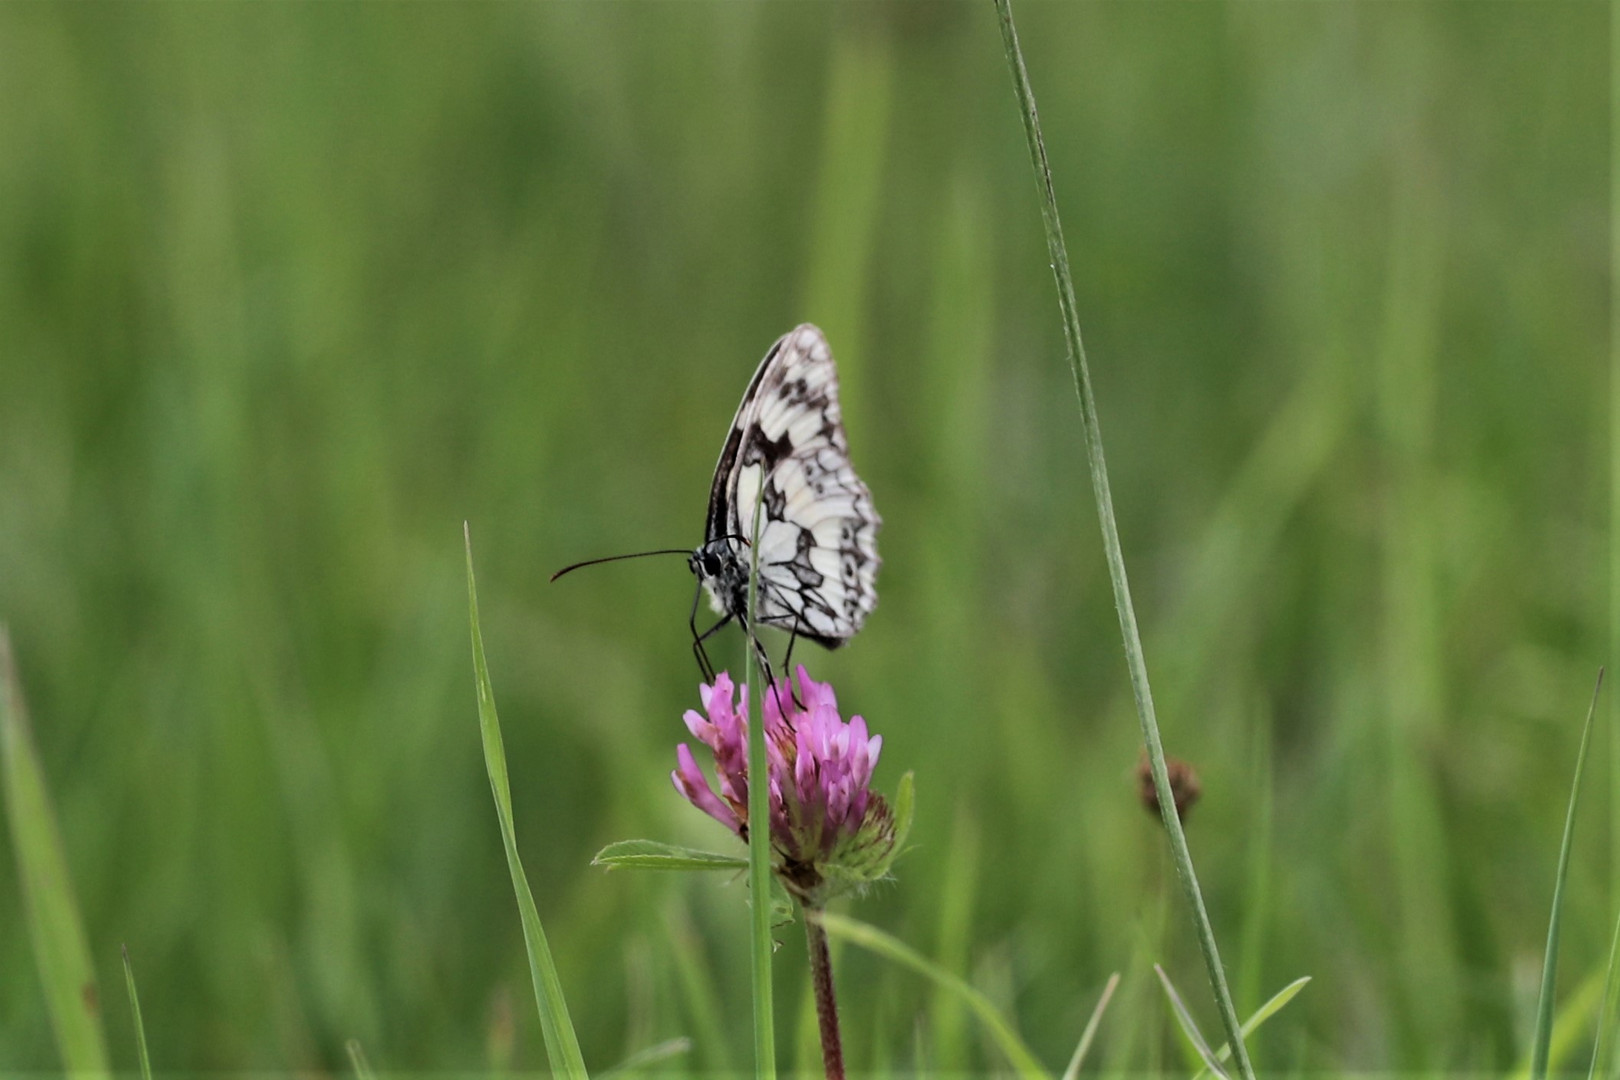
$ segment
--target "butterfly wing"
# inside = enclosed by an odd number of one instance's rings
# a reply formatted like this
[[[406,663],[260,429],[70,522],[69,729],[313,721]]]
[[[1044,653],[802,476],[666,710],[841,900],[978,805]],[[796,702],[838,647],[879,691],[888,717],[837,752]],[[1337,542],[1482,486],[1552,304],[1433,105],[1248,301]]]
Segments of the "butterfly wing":
[[[880,521],[867,488],[851,467],[838,397],[837,373],[828,344],[818,328],[805,323],[778,340],[757,370],[736,415],[712,486],[706,539],[709,544],[731,538],[730,548],[747,574],[750,547],[736,538],[751,536],[757,497],[764,496],[760,524],[758,621],[836,647],[856,633],[876,604],[875,578],[879,564],[875,539]]]

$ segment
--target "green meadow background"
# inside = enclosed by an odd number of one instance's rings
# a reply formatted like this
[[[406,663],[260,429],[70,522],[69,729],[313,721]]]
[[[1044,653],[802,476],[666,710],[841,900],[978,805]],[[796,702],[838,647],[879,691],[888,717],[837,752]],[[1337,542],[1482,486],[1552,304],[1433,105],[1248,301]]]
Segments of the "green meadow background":
[[[844,907],[973,979],[1061,1067],[1110,971],[1125,975],[1093,1060],[1109,1070],[1181,1069],[1186,1062],[1150,966],[1163,961],[1209,1033],[1218,1027],[1159,827],[1136,801],[1138,741],[1035,194],[990,3],[10,5],[0,8],[0,590],[94,960],[113,1063],[135,1067],[118,947],[130,947],[157,1069],[340,1073],[350,1036],[385,1070],[544,1069],[518,920],[479,748],[460,539],[469,521],[524,857],[592,1067],[681,1034],[697,1044],[675,1067],[701,1077],[750,1062],[744,884],[591,870],[595,850],[629,836],[725,848],[729,838],[675,795],[667,777],[698,682],[685,624],[694,583],[678,558],[625,563],[546,583],[570,560],[699,541],[711,469],[743,385],[773,338],[802,320],[825,328],[840,366],[852,453],[884,517],[880,608],[846,651],[798,653],[885,737],[878,787],[916,770],[919,817],[896,882]],[[1597,668],[1610,657],[1610,11],[1603,3],[1020,3],[1017,10],[1067,229],[1120,523],[1167,747],[1203,778],[1188,834],[1242,1013],[1300,974],[1314,982],[1254,1040],[1263,1070],[1506,1070],[1525,1058],[1578,727]],[[837,958],[855,1067],[984,1071],[1003,1063],[962,1011],[911,973],[850,949]],[[1559,1010],[1588,1032],[1614,917],[1620,741],[1599,733],[1568,889]],[[54,1070],[59,1062],[19,898],[11,836],[0,831],[0,1070]],[[784,927],[776,974],[784,1061],[814,1063],[799,931]],[[735,634],[715,654],[740,667]]]

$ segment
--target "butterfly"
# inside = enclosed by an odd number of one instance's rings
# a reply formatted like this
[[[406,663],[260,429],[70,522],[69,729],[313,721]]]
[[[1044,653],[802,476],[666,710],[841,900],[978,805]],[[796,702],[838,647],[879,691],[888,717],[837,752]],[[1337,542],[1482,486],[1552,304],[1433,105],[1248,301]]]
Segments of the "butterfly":
[[[807,638],[831,650],[855,636],[876,606],[877,531],[881,523],[869,490],[851,466],[838,396],[837,374],[829,345],[819,328],[804,323],[778,339],[762,360],[744,394],[725,441],[711,486],[703,544],[694,550],[672,549],[580,562],[557,572],[553,579],[581,566],[644,554],[685,554],[698,583],[689,619],[694,655],[707,682],[715,675],[703,643],[731,621],[742,625],[770,674],[769,661],[748,623],[748,579],[757,566],[756,623],[790,633],[785,669],[797,638]],[[701,634],[697,629],[697,609],[705,592],[720,620]],[[758,510],[757,552],[752,540]]]

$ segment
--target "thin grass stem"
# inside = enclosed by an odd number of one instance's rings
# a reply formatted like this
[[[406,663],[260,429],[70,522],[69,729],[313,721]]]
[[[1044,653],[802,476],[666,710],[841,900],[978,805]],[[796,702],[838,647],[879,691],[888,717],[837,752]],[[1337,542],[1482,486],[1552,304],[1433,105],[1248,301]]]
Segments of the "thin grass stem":
[[[121,948],[126,987],[131,1009],[136,1040],[141,1080],[152,1080],[152,1073],[145,1030],[137,991],[128,949],[126,945]]]
[[[748,764],[748,831],[753,1009],[756,1076],[764,1080],[774,1080],[776,1074],[773,1006],[771,912],[771,857],[770,844],[768,762],[764,733],[763,698],[755,672],[755,641],[758,592],[757,563],[752,553],[758,551],[763,490],[763,472],[759,491],[756,495],[752,526],[744,650],[745,683],[749,699]]]
[[[1567,880],[1574,828],[1583,771],[1604,674],[1600,668],[1582,733],[1560,849],[1544,961],[1530,1069],[1531,1080],[1544,1080],[1548,1073],[1550,1051],[1553,1034],[1554,1001],[1564,890]]]
[[[1008,62],[1016,90],[1033,167],[1041,195],[1046,236],[1058,294],[1071,369],[1080,403],[1084,440],[1134,698],[1166,832],[1169,837],[1179,877],[1194,916],[1199,943],[1228,1043],[1234,1047],[1240,1076],[1255,1080],[1204,902],[1171,791],[1147,673],[1118,534],[1094,398],[1079,323],[1066,247],[1062,232],[1050,170],[1033,95],[1008,0],[995,0]]]

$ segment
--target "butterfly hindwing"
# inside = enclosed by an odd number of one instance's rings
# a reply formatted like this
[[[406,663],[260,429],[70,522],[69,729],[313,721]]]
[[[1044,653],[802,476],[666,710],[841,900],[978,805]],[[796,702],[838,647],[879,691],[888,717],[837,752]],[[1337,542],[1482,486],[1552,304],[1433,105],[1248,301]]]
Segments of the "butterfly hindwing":
[[[739,539],[752,535],[756,497],[764,497],[760,520],[758,621],[836,647],[855,634],[876,604],[875,578],[879,562],[875,538],[880,521],[868,490],[849,462],[839,403],[836,371],[828,344],[818,328],[805,323],[782,337],[766,356],[744,396],[723,451],[711,493],[706,545],[727,544],[745,581],[750,547]],[[731,615],[743,615],[737,595],[716,597]]]

